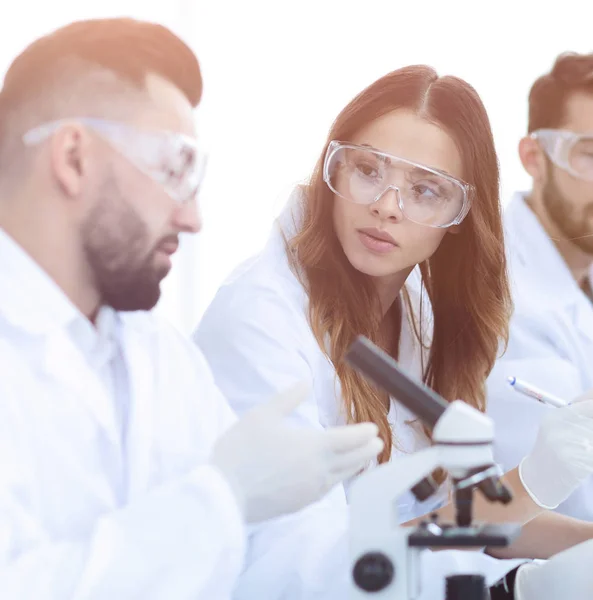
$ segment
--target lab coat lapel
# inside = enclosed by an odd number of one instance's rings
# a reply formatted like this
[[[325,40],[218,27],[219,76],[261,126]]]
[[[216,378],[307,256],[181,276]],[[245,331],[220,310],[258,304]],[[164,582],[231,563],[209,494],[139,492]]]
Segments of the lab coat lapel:
[[[593,359],[593,305],[584,292],[580,288],[554,244],[549,238],[535,216],[523,200],[521,212],[517,215],[522,225],[523,235],[517,235],[517,242],[525,261],[537,282],[537,292],[543,294],[547,294],[552,298],[559,308],[574,324],[579,340],[583,345],[579,350],[580,355]]]
[[[577,320],[579,333],[587,347],[588,351],[586,355],[590,358],[589,363],[593,365],[593,303],[584,292],[581,292],[579,298],[577,313]],[[590,281],[593,281],[593,266],[589,272]],[[591,374],[589,385],[593,386],[593,370]],[[589,368],[588,372],[592,370]]]
[[[505,212],[505,226],[506,242],[510,254],[511,276],[526,279],[530,283],[529,289],[535,293],[545,295],[559,305],[567,306],[573,304],[578,287],[566,264],[554,244],[521,194],[517,194],[512,200]]]
[[[577,337],[569,340],[570,344],[578,346],[574,349],[583,360],[582,370],[589,372],[589,365],[593,360],[593,305],[577,284],[562,257],[527,204],[521,194],[517,194],[512,200],[505,212],[505,221],[508,245],[511,252],[511,275],[525,279],[528,285],[520,285],[521,289],[529,291],[528,302],[533,302],[535,298],[541,298],[555,306],[558,313],[571,322],[571,329],[577,332]],[[525,300],[521,297],[515,297],[516,301]],[[593,386],[592,378],[586,385]]]
[[[586,295],[579,290],[581,297],[576,298],[574,310],[575,315],[576,327],[580,340],[583,345],[580,354],[586,358],[589,368],[585,367],[587,373],[591,371],[590,365],[593,364],[593,305]],[[593,386],[593,373],[589,380],[588,386]]]
[[[128,499],[132,499],[145,491],[149,483],[154,434],[154,397],[156,393],[156,387],[154,381],[154,369],[158,367],[152,359],[152,345],[147,344],[146,335],[142,338],[134,328],[122,326],[123,332],[121,337],[123,345],[124,358],[127,365],[129,397],[129,415],[126,450],[128,469],[128,480],[129,484]]]
[[[114,411],[113,402],[99,377],[88,365],[83,355],[65,331],[57,330],[47,334],[45,341],[43,364],[43,370],[47,376],[74,394],[81,404],[85,406],[102,429],[108,440],[115,445],[119,445]]]

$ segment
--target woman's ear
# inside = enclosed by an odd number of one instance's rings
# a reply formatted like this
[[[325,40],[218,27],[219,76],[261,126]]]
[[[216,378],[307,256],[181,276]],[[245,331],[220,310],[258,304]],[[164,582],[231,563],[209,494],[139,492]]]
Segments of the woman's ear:
[[[456,224],[458,225],[453,225],[448,228],[447,232],[453,234],[458,234],[460,230],[461,224]]]

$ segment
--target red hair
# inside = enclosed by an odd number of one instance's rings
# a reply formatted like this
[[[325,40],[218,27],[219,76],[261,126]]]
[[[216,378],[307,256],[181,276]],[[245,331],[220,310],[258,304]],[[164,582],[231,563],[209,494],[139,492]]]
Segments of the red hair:
[[[377,424],[386,446],[379,460],[384,463],[390,459],[393,439],[387,416],[386,397],[345,363],[344,355],[355,337],[362,334],[377,342],[383,316],[372,279],[354,269],[344,254],[333,229],[333,194],[323,180],[323,163],[328,144],[333,139],[348,141],[363,127],[379,117],[396,109],[407,109],[445,130],[456,143],[463,161],[463,179],[476,188],[472,206],[457,234],[445,236],[436,252],[420,266],[434,317],[434,332],[423,380],[448,401],[460,398],[480,410],[485,410],[485,379],[492,368],[501,342],[507,340],[511,303],[507,277],[499,196],[499,170],[492,134],[486,111],[476,91],[463,80],[451,76],[439,77],[431,67],[411,66],[390,73],[366,88],[343,109],[331,128],[325,148],[305,189],[304,221],[300,231],[289,243],[291,259],[302,273],[309,298],[309,320],[316,339],[335,367],[349,422],[371,421]],[[388,349],[396,359],[400,330],[399,324],[394,331]],[[396,302],[391,310],[399,312],[395,321],[401,324],[401,304]]]

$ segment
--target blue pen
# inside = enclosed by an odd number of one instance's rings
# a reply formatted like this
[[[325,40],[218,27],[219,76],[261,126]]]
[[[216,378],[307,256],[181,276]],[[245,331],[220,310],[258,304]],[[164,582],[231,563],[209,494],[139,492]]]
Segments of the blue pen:
[[[508,377],[507,381],[512,386],[514,390],[525,395],[533,398],[545,404],[556,407],[563,407],[569,404],[567,401],[547,393],[533,386],[514,377]]]

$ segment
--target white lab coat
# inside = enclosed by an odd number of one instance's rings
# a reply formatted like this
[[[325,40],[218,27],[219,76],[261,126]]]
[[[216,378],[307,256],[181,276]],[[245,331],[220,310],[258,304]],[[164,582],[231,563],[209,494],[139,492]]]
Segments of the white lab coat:
[[[0,597],[10,600],[133,600],[228,599],[244,562],[246,532],[232,492],[219,472],[205,464],[215,439],[236,419],[213,382],[205,361],[193,344],[148,314],[111,314],[109,331],[101,339],[46,274],[0,229]],[[94,351],[107,339],[107,360],[120,367],[113,381],[93,362],[105,360]],[[87,349],[78,334],[87,326]],[[109,393],[110,382],[119,393]]]
[[[321,351],[308,324],[306,292],[288,264],[282,231],[289,239],[299,225],[301,193],[297,188],[274,228],[263,252],[240,266],[220,288],[197,328],[194,338],[209,362],[216,382],[233,408],[240,414],[272,394],[301,379],[313,381],[313,393],[293,414],[294,422],[317,428],[324,428],[345,422],[338,381],[332,364]],[[300,536],[301,546],[292,539],[299,528],[314,529],[307,524],[319,514],[347,516],[347,485],[336,488],[321,502],[276,529],[268,528],[265,540],[256,541],[264,553],[268,543],[277,551],[286,546],[300,559],[294,566],[297,573],[303,559],[313,553],[317,560],[308,562],[305,575],[295,577],[301,585],[286,588],[286,600],[316,598],[343,600],[348,594],[348,579],[341,578],[340,585],[332,587],[324,574],[328,560],[316,547],[328,532],[336,539],[338,527],[324,528],[307,537]],[[427,558],[428,564],[423,599],[441,598],[443,579],[430,574],[472,570],[485,573],[492,584],[517,565],[519,561],[499,561],[480,553],[441,552]],[[419,450],[429,444],[414,416],[401,405],[392,402],[388,417],[395,431],[394,455]],[[408,371],[418,376],[422,359],[419,346],[413,338],[408,320],[403,319],[400,361]],[[446,501],[446,492],[442,491],[437,497],[419,505],[410,492],[398,500],[399,520],[405,521],[425,513]],[[346,548],[348,543],[344,538],[340,556],[333,555],[333,569],[337,572],[335,562],[341,559],[343,574],[348,572]],[[417,281],[408,287],[414,304],[419,303],[420,289]],[[310,595],[310,579],[317,581],[316,595]],[[424,323],[424,330],[430,335],[430,321]],[[324,522],[323,517],[316,517],[319,524]]]
[[[496,433],[495,457],[506,470],[514,468],[533,446],[541,418],[546,411],[554,409],[516,392],[506,383],[506,377],[515,376],[553,394],[569,400],[593,388],[593,305],[577,284],[561,256],[521,194],[516,194],[506,209],[504,217],[509,268],[515,308],[511,323],[508,349],[495,366],[488,380],[488,411],[495,421]],[[558,512],[586,520],[593,520],[593,478],[591,478],[558,508]]]

